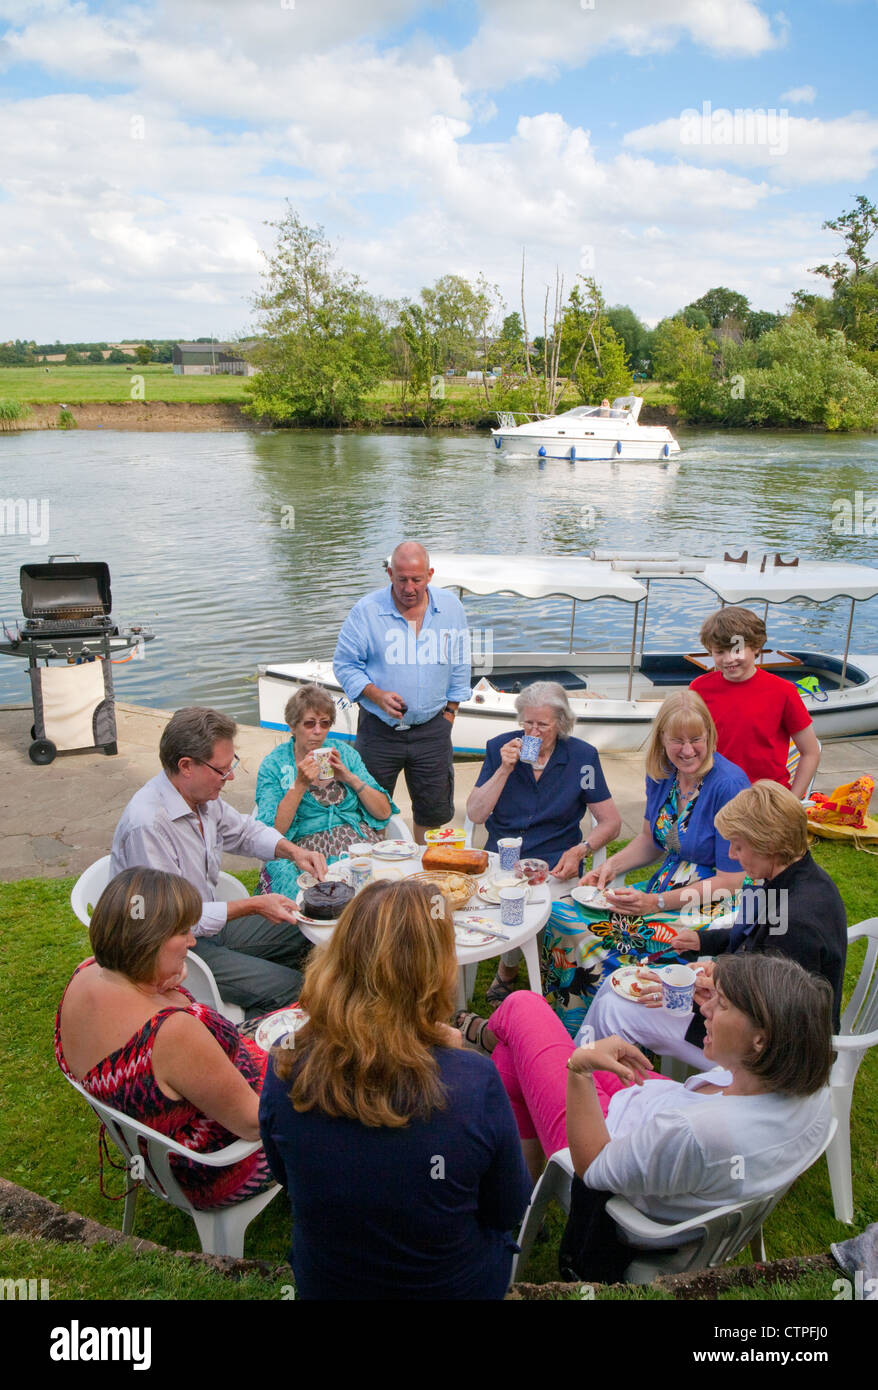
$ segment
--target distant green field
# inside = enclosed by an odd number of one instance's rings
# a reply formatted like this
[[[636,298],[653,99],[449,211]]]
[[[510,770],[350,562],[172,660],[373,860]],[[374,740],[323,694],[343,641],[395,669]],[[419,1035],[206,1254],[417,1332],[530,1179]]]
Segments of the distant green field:
[[[32,404],[58,404],[75,405],[87,403],[124,402],[133,399],[177,403],[240,404],[245,401],[245,378],[237,376],[175,376],[170,365],[132,366],[131,370],[121,365],[73,367],[51,364],[48,373],[44,367],[0,367],[0,400],[15,400]],[[479,415],[485,397],[481,383],[458,378],[445,381],[445,399],[454,405],[469,407],[467,414]],[[387,379],[367,393],[364,402],[375,409],[398,406],[400,399],[400,384]],[[671,400],[670,392],[659,383],[639,382],[634,387],[650,404],[663,405]],[[132,380],[136,375],[142,378],[142,395],[132,396],[132,388],[141,386]],[[563,408],[578,403],[578,396],[571,390]]]
[[[130,371],[123,365],[72,367],[52,364],[47,372],[45,367],[0,367],[0,399],[15,399],[33,404],[79,404],[95,402],[123,402],[133,399],[172,402],[192,402],[208,404],[241,403],[244,399],[245,378],[237,376],[192,376],[174,375],[171,365],[132,366]],[[132,396],[132,389],[141,385],[133,380],[137,375],[142,378],[142,395]]]

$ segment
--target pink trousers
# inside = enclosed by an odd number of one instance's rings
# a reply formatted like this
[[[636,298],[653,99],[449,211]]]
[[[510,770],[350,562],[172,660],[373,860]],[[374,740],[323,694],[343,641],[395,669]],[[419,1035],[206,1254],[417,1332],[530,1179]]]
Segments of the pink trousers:
[[[489,1027],[498,1040],[492,1055],[512,1105],[521,1140],[537,1137],[546,1156],[567,1147],[565,1115],[567,1082],[567,1061],[575,1049],[571,1037],[557,1016],[541,996],[526,989],[512,993],[491,1016]],[[594,1072],[593,1077],[602,1112],[605,1117],[613,1094],[626,1084],[612,1072]]]

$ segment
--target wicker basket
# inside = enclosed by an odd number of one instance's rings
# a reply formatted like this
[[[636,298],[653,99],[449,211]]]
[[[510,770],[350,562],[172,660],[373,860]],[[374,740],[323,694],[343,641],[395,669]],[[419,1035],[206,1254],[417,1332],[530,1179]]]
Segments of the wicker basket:
[[[412,880],[428,885],[434,886],[443,894],[451,911],[461,910],[475,893],[475,882],[467,875],[456,872],[432,870],[434,871],[421,871],[409,876]]]

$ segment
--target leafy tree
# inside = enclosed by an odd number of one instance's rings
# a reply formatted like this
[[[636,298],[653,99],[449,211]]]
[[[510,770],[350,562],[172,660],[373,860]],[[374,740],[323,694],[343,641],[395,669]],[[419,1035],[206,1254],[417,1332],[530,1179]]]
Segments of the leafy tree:
[[[88,352],[87,359],[90,364],[96,364],[103,365],[104,359],[103,354],[99,349],[95,348]]]
[[[153,351],[151,345],[145,344],[136,346],[135,355],[137,362],[141,365],[147,365],[152,361]]]
[[[481,274],[474,285],[459,275],[445,275],[432,286],[420,291],[426,321],[436,341],[440,365],[443,370],[471,366],[477,361],[483,362],[489,334],[500,291],[489,285]]]
[[[389,368],[381,320],[373,300],[362,288],[360,280],[334,264],[334,253],[321,227],[308,228],[290,206],[280,222],[269,224],[278,231],[274,250],[266,255],[263,289],[253,302],[259,313],[262,339],[248,355],[262,370],[246,383],[252,402],[246,409],[255,416],[265,415],[278,422],[308,419],[334,425],[354,416],[366,392],[379,383]]]
[[[709,377],[713,353],[716,349],[716,344],[706,332],[686,323],[681,315],[660,321],[652,335],[652,359],[653,373],[656,378],[668,382],[677,380],[682,376],[691,375]]]
[[[521,317],[516,311],[504,318],[497,341],[493,345],[492,356],[497,364],[505,371],[519,372],[524,369],[525,361],[524,329]]]
[[[633,383],[624,345],[609,322],[606,307],[599,287],[593,278],[581,276],[586,296],[577,285],[573,287],[561,321],[561,339],[560,368],[574,378],[582,401],[588,403],[629,393]]]
[[[834,231],[842,237],[845,245],[844,260],[814,267],[811,272],[827,279],[833,285],[833,298],[839,311],[841,325],[854,343],[868,350],[878,346],[878,278],[870,269],[868,245],[878,229],[878,208],[863,195],[858,195],[854,208],[822,224],[822,228]]]
[[[702,309],[689,305],[681,312],[680,316],[685,324],[690,327],[700,330],[704,330],[710,328],[710,321],[706,312]]]
[[[713,287],[686,308],[700,309],[706,314],[711,327],[718,327],[724,320],[733,319],[743,324],[746,320],[749,313],[749,300],[743,295],[724,287]]]
[[[761,337],[764,333],[780,326],[784,317],[780,314],[767,311],[751,311],[747,319],[744,332],[746,339],[755,340]]]
[[[71,366],[74,365],[83,365],[85,360],[75,348],[71,347],[67,349],[65,357],[65,365]]]
[[[114,348],[110,350],[107,362],[113,364],[120,364],[125,363],[129,360],[124,353],[118,348]]]
[[[645,365],[649,356],[649,330],[629,306],[618,305],[610,308],[607,312],[607,321],[623,344],[627,355],[633,365],[639,369]]]

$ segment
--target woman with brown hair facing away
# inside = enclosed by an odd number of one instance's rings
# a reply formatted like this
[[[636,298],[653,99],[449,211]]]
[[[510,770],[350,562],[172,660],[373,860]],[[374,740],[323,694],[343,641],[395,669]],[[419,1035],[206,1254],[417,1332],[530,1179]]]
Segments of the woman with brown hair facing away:
[[[266,1056],[256,1043],[240,1035],[236,1026],[185,991],[186,957],[195,940],[192,929],[202,915],[202,898],[190,883],[176,875],[144,867],[126,869],[112,879],[98,899],[88,932],[94,955],[75,969],[58,1009],[55,1033],[55,1056],[61,1069],[97,1098],[197,1152],[215,1152],[239,1139],[258,1139],[258,1094],[266,1068]],[[223,1206],[251,1197],[269,1185],[270,1176],[261,1150],[238,1163],[218,1171],[172,1155],[170,1161],[180,1185],[197,1208]]]
[[[380,881],[369,885],[344,910],[328,946],[310,957],[300,1001],[310,1021],[274,1051],[260,1102],[260,1123],[266,1155],[276,1178],[287,1188],[294,1217],[291,1260],[300,1299],[502,1299],[507,1288],[514,1245],[507,1232],[517,1227],[531,1192],[512,1113],[497,1071],[487,1058],[461,1048],[461,1036],[445,1022],[454,1008],[457,969],[453,924],[442,896],[421,883]]]

